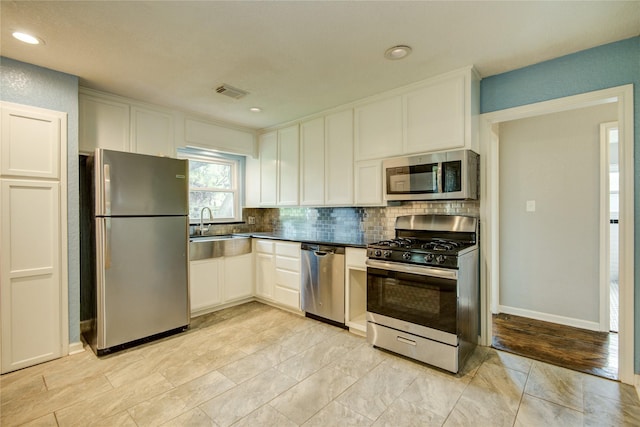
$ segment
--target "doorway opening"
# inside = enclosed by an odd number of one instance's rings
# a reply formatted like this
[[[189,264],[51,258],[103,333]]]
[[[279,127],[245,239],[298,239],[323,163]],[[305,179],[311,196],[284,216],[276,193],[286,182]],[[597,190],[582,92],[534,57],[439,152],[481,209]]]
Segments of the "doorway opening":
[[[481,220],[484,224],[484,237],[480,242],[484,258],[481,264],[482,313],[481,340],[486,345],[491,346],[501,315],[511,321],[524,317],[530,336],[540,336],[542,345],[547,345],[543,333],[534,322],[549,322],[554,333],[561,330],[556,324],[566,327],[566,337],[578,337],[584,331],[607,338],[601,345],[607,349],[601,354],[615,370],[620,381],[633,385],[634,311],[633,283],[634,271],[634,245],[633,160],[629,153],[633,153],[633,93],[631,85],[619,87],[483,114],[481,147],[482,183]],[[598,264],[600,272],[606,271],[606,298],[602,298],[602,279],[590,286],[591,299],[589,316],[571,315],[569,321],[551,308],[538,311],[552,316],[537,316],[537,305],[521,310],[508,310],[510,302],[501,301],[503,277],[507,268],[513,268],[513,263],[507,263],[510,247],[501,248],[499,243],[513,234],[501,229],[507,219],[501,210],[502,190],[500,185],[502,154],[501,126],[511,121],[571,111],[604,104],[613,104],[616,113],[618,142],[617,147],[608,147],[617,152],[618,180],[617,193],[609,188],[610,174],[609,167],[601,167],[598,160],[589,166],[593,170],[606,171],[607,187],[598,191],[598,171],[594,181],[577,186],[580,190],[587,188],[595,189],[598,194],[606,194],[606,212],[599,212],[597,225],[591,225],[589,230],[600,229],[600,238],[592,233],[592,239],[600,244],[600,253],[592,251],[589,259],[583,258],[584,266]],[[514,205],[522,213],[540,211],[546,206],[553,206],[555,214],[562,213],[557,204],[543,202],[539,192],[519,201]],[[555,288],[551,288],[545,293],[529,294],[534,298],[573,303],[576,311],[576,297],[581,295],[582,289],[562,298],[554,298]],[[539,166],[528,175],[527,180],[539,181],[547,178],[547,160],[538,162]],[[618,299],[609,281],[610,266],[617,266]],[[566,254],[570,257],[579,252],[570,250],[551,252],[539,248],[538,253],[546,254],[550,257]],[[616,218],[609,211],[610,199],[617,195],[619,201]],[[520,247],[528,251],[531,240],[520,240]],[[580,346],[580,341],[591,340],[588,333],[574,342]],[[544,262],[532,263],[538,268],[550,265],[545,258]],[[609,251],[610,247],[620,249],[616,257]],[[580,213],[575,220],[584,221],[584,215]],[[572,353],[571,346],[559,353]],[[579,269],[573,268],[571,275],[580,273]],[[553,216],[543,223],[553,224]],[[538,288],[542,281],[538,278],[534,282]],[[522,225],[518,230],[527,230],[526,223]],[[519,279],[528,278],[528,274],[521,274]],[[619,333],[610,333],[610,329],[617,329]],[[573,224],[565,218],[563,224]],[[598,307],[594,315],[594,300]],[[619,322],[611,321],[612,314]],[[557,170],[565,166],[553,165]],[[607,247],[603,257],[602,246]],[[562,275],[562,269],[553,269]],[[583,208],[580,212],[593,212]],[[522,297],[517,291],[512,295]],[[570,191],[567,197],[575,197]],[[510,308],[518,306],[514,302]],[[619,314],[615,315],[616,306]]]
[[[608,197],[609,207],[608,211],[609,233],[609,283],[604,285],[609,287],[609,331],[616,333],[619,331],[619,198],[620,194],[619,177],[619,162],[618,158],[619,146],[619,132],[617,122],[610,122],[601,125],[602,144],[608,148]]]

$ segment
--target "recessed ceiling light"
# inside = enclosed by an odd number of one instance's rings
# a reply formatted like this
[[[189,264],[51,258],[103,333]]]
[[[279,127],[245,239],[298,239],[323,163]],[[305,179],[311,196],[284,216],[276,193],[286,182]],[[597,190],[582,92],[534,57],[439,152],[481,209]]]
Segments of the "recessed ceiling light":
[[[262,110],[261,108],[257,107],[251,107],[249,110],[252,112],[257,113],[261,112]]]
[[[386,50],[384,56],[388,59],[392,60],[396,60],[404,58],[410,54],[412,50],[411,47],[404,45],[399,45],[390,48]]]
[[[13,37],[23,42],[34,45],[43,44],[43,40],[40,39],[32,35],[25,33],[16,31],[12,33]]]

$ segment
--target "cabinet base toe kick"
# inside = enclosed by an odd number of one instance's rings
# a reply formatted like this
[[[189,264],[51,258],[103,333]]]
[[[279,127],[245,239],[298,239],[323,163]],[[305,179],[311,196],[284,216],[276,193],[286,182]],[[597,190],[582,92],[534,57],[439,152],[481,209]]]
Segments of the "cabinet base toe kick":
[[[367,340],[369,344],[416,360],[454,373],[457,373],[464,363],[459,345],[454,346],[395,329],[368,321],[367,324]]]

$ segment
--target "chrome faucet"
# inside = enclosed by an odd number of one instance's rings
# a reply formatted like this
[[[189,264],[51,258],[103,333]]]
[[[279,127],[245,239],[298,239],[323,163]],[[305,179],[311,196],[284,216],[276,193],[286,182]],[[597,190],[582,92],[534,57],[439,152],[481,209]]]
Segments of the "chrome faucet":
[[[213,215],[211,209],[208,207],[203,207],[200,213],[200,227],[199,229],[200,235],[204,235],[204,233],[209,231],[209,227],[208,225],[205,230],[203,220],[203,215],[205,210],[207,210],[209,214],[209,219],[213,221]]]

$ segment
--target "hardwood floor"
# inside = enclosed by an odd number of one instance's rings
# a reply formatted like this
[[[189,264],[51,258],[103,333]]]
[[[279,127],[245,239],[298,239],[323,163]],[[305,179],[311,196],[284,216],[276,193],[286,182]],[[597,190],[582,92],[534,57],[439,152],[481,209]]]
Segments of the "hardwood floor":
[[[596,332],[532,319],[501,313],[493,316],[493,337],[492,344],[494,348],[574,370],[611,379],[618,379],[618,337],[617,333]]]

